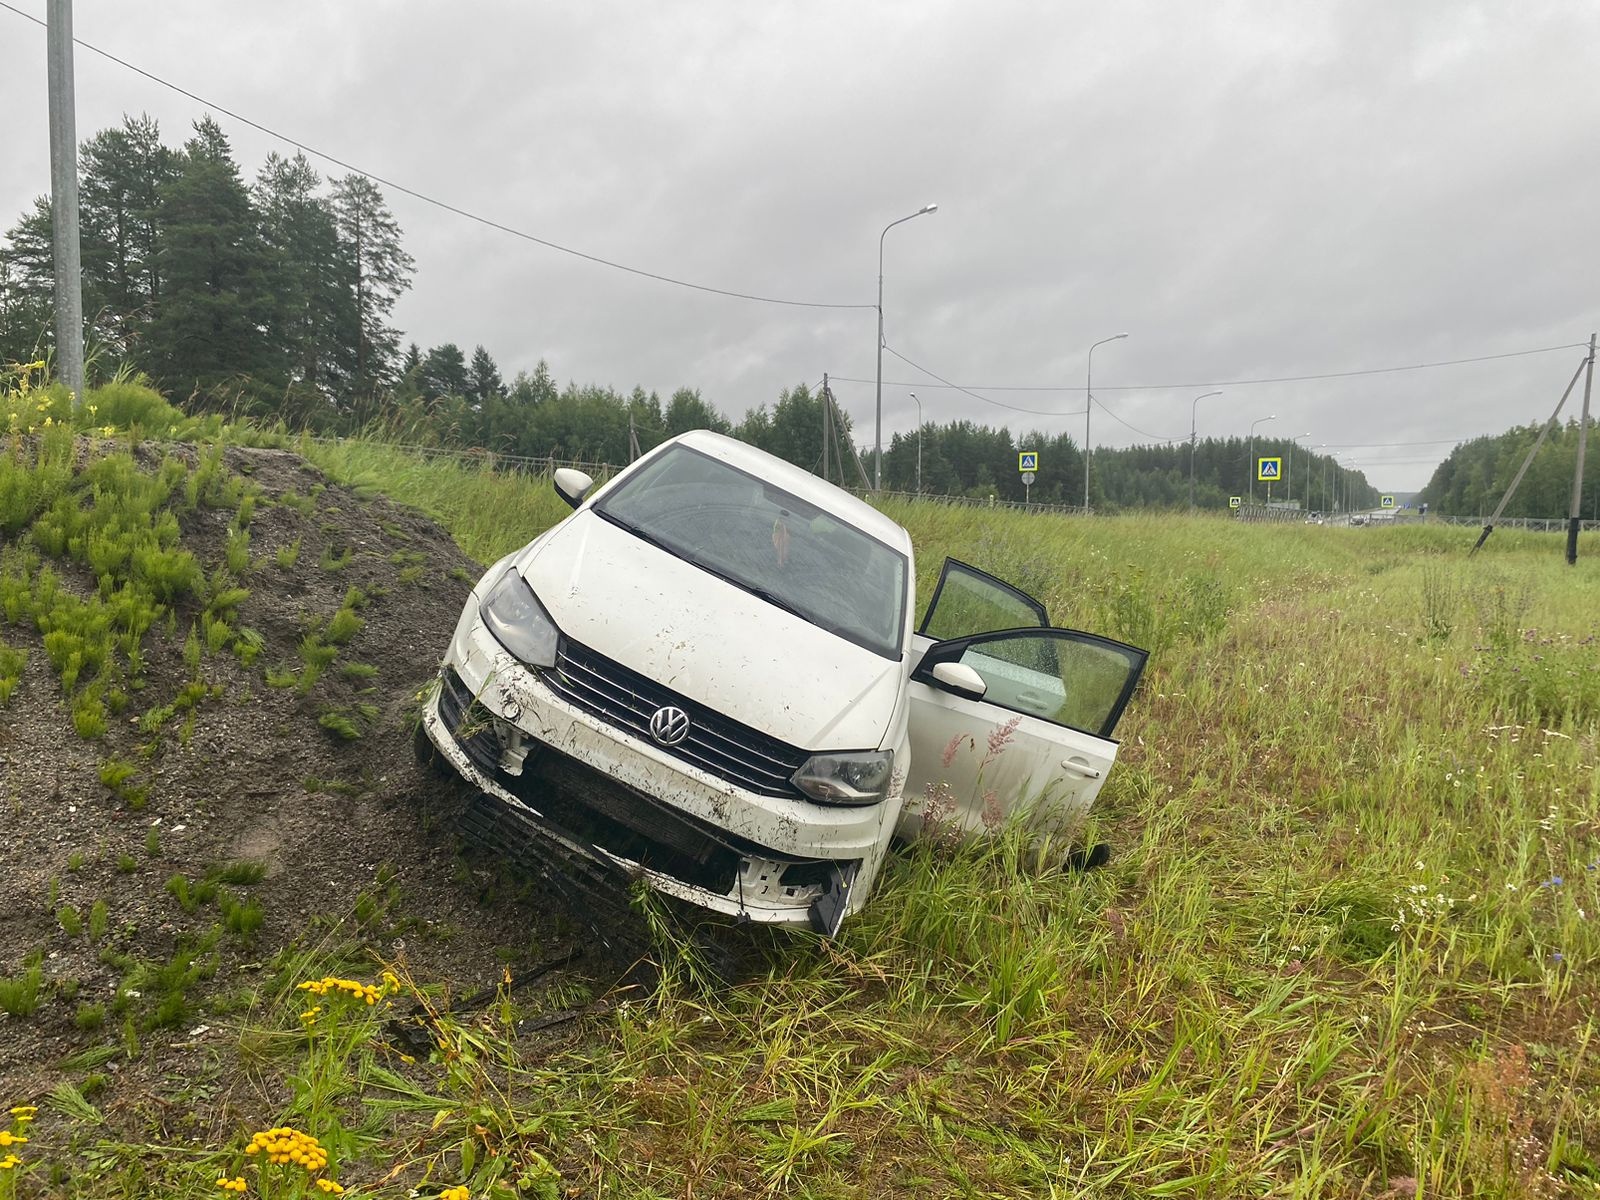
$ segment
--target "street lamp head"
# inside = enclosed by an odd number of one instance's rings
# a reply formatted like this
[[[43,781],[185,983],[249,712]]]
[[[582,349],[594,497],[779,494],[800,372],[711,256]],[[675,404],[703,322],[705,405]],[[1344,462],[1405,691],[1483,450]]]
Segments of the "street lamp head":
[[[934,213],[938,211],[938,203],[931,203],[926,205],[919,211],[919,215],[923,214]]]

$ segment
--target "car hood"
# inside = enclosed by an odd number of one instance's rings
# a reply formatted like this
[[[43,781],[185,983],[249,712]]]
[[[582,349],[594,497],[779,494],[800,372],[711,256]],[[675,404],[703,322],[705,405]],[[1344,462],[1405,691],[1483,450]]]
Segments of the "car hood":
[[[517,565],[559,629],[570,638],[706,707],[794,746],[814,750],[878,749],[887,734],[908,669],[903,661],[892,661],[813,625],[583,510],[522,553]]]

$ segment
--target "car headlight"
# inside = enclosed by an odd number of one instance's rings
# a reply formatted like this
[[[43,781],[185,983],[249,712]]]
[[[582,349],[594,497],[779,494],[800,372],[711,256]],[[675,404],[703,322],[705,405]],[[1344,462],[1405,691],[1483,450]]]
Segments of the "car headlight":
[[[556,659],[558,630],[517,569],[513,567],[505,572],[488,593],[479,608],[480,619],[504,648],[523,663],[538,667],[552,667]]]
[[[893,767],[893,751],[820,753],[809,759],[792,778],[793,783],[807,796],[821,803],[840,805],[866,805],[879,802],[886,796],[891,782]]]

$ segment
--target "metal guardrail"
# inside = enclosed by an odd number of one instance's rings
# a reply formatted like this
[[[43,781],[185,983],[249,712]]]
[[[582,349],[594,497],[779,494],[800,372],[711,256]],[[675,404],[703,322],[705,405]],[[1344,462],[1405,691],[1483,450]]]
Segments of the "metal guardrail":
[[[450,459],[465,465],[484,467],[491,470],[506,467],[525,473],[548,477],[561,468],[571,468],[583,471],[597,479],[607,478],[621,468],[611,464],[534,456],[507,454],[476,447],[461,449],[386,442],[375,442],[384,447],[426,459]],[[305,440],[322,444],[336,445],[348,441],[365,441],[369,440],[301,434]]]
[[[1081,506],[1059,505],[999,500],[995,498],[979,498],[941,494],[884,490],[877,493],[862,489],[844,489],[860,497],[876,495],[892,499],[937,504],[942,506],[990,509],[1005,509],[1030,513],[1049,513],[1067,515],[1082,515],[1085,511]]]

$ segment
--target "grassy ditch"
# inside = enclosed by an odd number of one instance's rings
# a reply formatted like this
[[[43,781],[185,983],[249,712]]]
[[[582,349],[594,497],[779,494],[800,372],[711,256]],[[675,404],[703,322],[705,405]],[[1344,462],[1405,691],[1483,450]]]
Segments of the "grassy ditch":
[[[1055,622],[1129,638],[1156,651],[1089,836],[1113,846],[1109,867],[1073,875],[1008,836],[978,850],[922,846],[895,859],[869,910],[831,944],[800,936],[763,939],[762,970],[731,987],[712,981],[691,949],[667,943],[663,986],[594,1003],[560,982],[532,991],[487,942],[473,978],[496,980],[465,1004],[461,979],[411,970],[381,942],[318,935],[285,943],[246,1000],[189,1016],[228,1031],[209,1068],[250,1081],[243,1099],[206,1082],[184,1094],[195,1121],[176,1124],[152,1098],[133,1133],[108,1102],[108,1065],[152,1064],[171,1047],[138,998],[75,998],[96,1047],[46,1088],[0,1099],[21,1106],[0,1187],[24,1194],[217,1196],[219,1179],[258,1195],[464,1196],[1062,1196],[1529,1197],[1600,1194],[1600,1054],[1596,1053],[1600,819],[1594,781],[1600,702],[1595,543],[1572,570],[1551,539],[1501,534],[1469,562],[1470,530],[1247,527],[1213,518],[1131,516],[1090,521],[901,503],[889,511],[913,533],[923,598],[948,553],[1015,580],[1046,601]],[[96,602],[109,607],[131,586],[172,654],[240,661],[239,622],[217,598],[276,571],[337,580],[343,600],[251,659],[263,693],[323,715],[316,693],[339,675],[321,656],[360,645],[382,606],[350,570],[420,566],[399,550],[336,567],[345,549],[318,509],[253,554],[245,580],[227,574],[225,548],[197,573],[141,573],[131,547]],[[515,548],[567,512],[546,481],[418,459],[374,443],[301,448],[356,497],[382,492],[436,516],[481,563]],[[176,871],[161,862],[168,911],[208,925],[141,973],[140,993],[194,993],[196,963],[273,932],[247,913],[250,865]],[[131,696],[143,607],[66,619],[50,669],[68,722],[91,690],[112,721],[115,689]],[[45,496],[29,503],[30,548],[8,546],[32,622],[47,562],[36,531],[101,545]],[[6,964],[0,994],[9,1032],[65,1003],[40,956]],[[51,948],[117,925],[71,889],[70,870],[49,909]],[[33,471],[64,471],[57,495],[86,469],[37,429],[12,440]],[[152,779],[132,749],[104,753],[104,785],[125,808]],[[189,503],[193,471],[152,502],[146,560],[182,548],[160,543],[160,513]],[[330,747],[374,743],[366,698],[338,706],[362,740],[346,744],[337,720],[310,731]],[[347,930],[390,896],[376,883],[321,928]],[[160,469],[135,483],[104,467],[108,487],[161,488]],[[440,647],[458,611],[456,593],[437,603]],[[267,511],[327,504],[306,489]],[[120,849],[140,879],[147,848]],[[152,1072],[151,1097],[175,1093]]]

